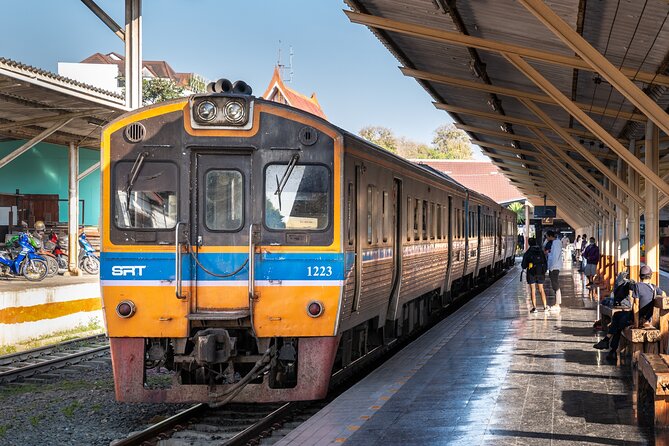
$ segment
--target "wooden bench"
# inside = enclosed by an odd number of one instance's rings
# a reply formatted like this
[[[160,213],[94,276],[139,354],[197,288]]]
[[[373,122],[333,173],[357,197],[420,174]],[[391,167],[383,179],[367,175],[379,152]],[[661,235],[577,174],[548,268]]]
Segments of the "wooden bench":
[[[617,361],[619,365],[622,361],[622,358],[628,354],[631,354],[631,365],[633,369],[637,366],[641,353],[656,354],[660,353],[660,330],[653,328],[637,328],[627,327],[622,331],[618,352],[618,356]]]
[[[613,318],[616,313],[626,310],[622,307],[618,306],[611,307],[600,304],[599,305],[600,320],[602,325],[602,331],[606,332]]]
[[[640,419],[648,419],[650,414],[653,418],[655,429],[665,429],[669,428],[669,355],[642,353],[639,358],[638,369],[637,404],[637,410]]]

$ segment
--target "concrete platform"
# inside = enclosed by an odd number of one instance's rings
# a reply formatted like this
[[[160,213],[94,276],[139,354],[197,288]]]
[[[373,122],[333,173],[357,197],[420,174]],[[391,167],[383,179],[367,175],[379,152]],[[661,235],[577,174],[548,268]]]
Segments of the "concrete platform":
[[[588,298],[578,273],[569,269],[562,271],[560,278],[563,295],[562,313],[530,313],[525,283],[519,281],[520,269],[516,267],[496,283],[338,398],[278,443],[282,445],[323,445],[344,443],[354,445],[571,445],[636,445],[653,444],[652,434],[638,426],[633,410],[629,367],[617,368],[604,360],[604,353],[591,346],[600,339],[591,329],[596,316],[595,303]]]
[[[29,282],[23,279],[0,280],[0,346],[8,346],[61,332],[102,323],[99,276],[88,276],[70,277],[58,276],[38,282]]]

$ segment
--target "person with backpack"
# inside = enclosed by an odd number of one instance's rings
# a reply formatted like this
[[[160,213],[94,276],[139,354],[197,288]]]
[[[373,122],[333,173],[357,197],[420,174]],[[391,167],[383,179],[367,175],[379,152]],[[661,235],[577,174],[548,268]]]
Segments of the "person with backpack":
[[[589,242],[590,242],[584,250],[582,254],[586,261],[584,272],[588,280],[587,286],[593,287],[594,283],[594,277],[597,272],[597,265],[600,259],[600,252],[599,248],[596,244],[596,241],[594,237],[590,237]]]
[[[606,337],[593,345],[594,348],[602,350],[610,348],[610,352],[607,354],[606,359],[611,362],[616,361],[616,352],[619,344],[620,336],[624,328],[630,325],[641,328],[653,328],[651,323],[653,312],[655,296],[666,296],[665,292],[651,283],[652,277],[652,270],[649,266],[645,265],[640,268],[640,282],[634,283],[630,282],[629,293],[628,295],[631,306],[630,311],[622,311],[615,314],[609,327]],[[624,300],[620,304],[625,304]]]
[[[532,303],[532,307],[529,313],[536,313],[536,291],[535,284],[539,290],[545,311],[548,311],[546,297],[543,284],[544,284],[545,276],[547,269],[547,259],[541,247],[536,242],[536,238],[529,238],[529,247],[522,257],[521,267],[526,270],[526,279],[530,289],[530,295]]]

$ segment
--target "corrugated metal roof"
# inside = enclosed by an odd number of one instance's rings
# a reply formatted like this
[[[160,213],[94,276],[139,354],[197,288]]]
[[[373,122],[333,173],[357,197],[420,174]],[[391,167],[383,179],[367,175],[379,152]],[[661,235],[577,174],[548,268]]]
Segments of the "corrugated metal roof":
[[[405,67],[473,83],[481,88],[468,88],[449,82],[417,79],[435,101],[489,114],[498,113],[497,120],[465,112],[450,113],[456,123],[482,129],[468,132],[472,138],[490,144],[486,151],[513,157],[498,146],[510,147],[513,138],[501,137],[489,132],[500,132],[506,116],[540,123],[540,119],[512,95],[483,91],[492,88],[504,88],[545,96],[537,86],[498,52],[449,42],[406,31],[406,24],[480,38],[506,45],[515,45],[573,58],[574,52],[517,0],[345,0],[353,11],[399,22],[403,27],[371,26],[371,30]],[[669,3],[658,1],[577,0],[552,0],[544,2],[573,29],[617,67],[640,73],[667,73],[669,47]],[[643,139],[644,126],[630,119],[636,108],[600,76],[589,70],[577,69],[567,65],[526,58],[528,62],[565,95],[581,105],[596,122],[627,147],[629,138]],[[570,129],[585,148],[608,164],[619,157],[605,146],[558,105],[535,101],[561,127]],[[666,93],[667,77],[661,76],[653,85],[635,80],[635,84],[640,87],[664,109],[669,105],[669,97]],[[541,158],[531,143],[516,140],[514,145],[523,151],[522,159],[535,162]],[[567,148],[573,163],[580,163],[598,180],[603,176],[574,150]],[[510,133],[536,139],[536,135],[523,124],[514,123],[503,127]],[[511,177],[521,164],[512,160],[496,159],[503,173]],[[564,142],[544,127],[543,133],[553,142],[564,146]],[[542,175],[542,167],[537,167],[537,179]]]
[[[8,139],[31,139],[56,123],[67,118],[73,118],[70,122],[48,137],[43,141],[65,145],[72,142],[86,147],[99,148],[100,127],[129,109],[125,108],[123,96],[70,79],[51,72],[4,58],[0,58],[0,137]],[[20,124],[24,120],[28,124]]]

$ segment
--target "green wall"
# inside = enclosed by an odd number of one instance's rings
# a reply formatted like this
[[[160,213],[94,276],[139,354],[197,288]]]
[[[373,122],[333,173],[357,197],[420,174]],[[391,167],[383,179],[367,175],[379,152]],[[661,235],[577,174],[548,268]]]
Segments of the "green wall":
[[[40,143],[0,169],[0,193],[7,193],[14,194],[17,189],[26,194],[58,194],[59,198],[68,199],[68,147],[44,143]],[[100,212],[100,170],[98,169],[79,182],[79,191],[80,199],[85,201],[84,225],[98,225]],[[82,172],[99,161],[99,150],[79,148],[79,168]],[[0,159],[22,145],[26,141],[7,141],[0,143]],[[67,202],[61,202],[59,209],[59,221],[64,222],[68,221],[68,211]]]

